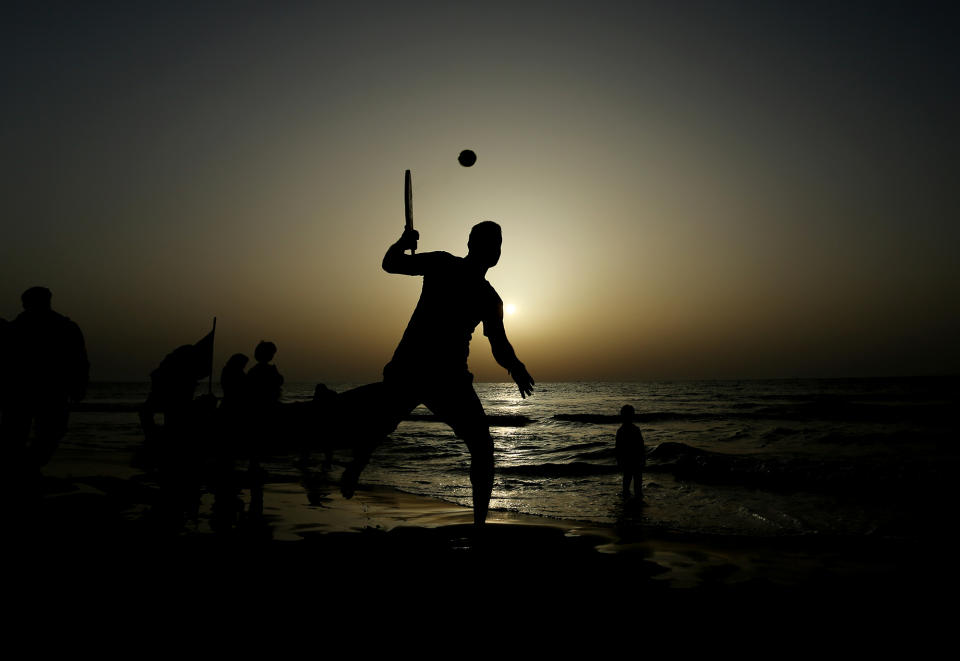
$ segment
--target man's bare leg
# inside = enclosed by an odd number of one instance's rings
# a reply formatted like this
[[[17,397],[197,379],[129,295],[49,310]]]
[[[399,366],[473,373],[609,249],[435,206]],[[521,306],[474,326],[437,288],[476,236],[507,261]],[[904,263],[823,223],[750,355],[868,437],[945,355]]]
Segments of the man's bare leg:
[[[474,517],[475,526],[484,526],[488,510],[492,491],[494,472],[493,441],[487,428],[475,439],[466,441],[471,453],[470,479],[472,486]]]
[[[419,402],[409,397],[405,387],[379,382],[362,386],[340,393],[335,401],[331,417],[334,433],[349,434],[355,438],[352,443],[353,459],[346,467],[341,478],[341,494],[347,499],[352,498],[358,485],[360,474],[369,462],[374,449],[396,429],[403,417],[416,407]]]

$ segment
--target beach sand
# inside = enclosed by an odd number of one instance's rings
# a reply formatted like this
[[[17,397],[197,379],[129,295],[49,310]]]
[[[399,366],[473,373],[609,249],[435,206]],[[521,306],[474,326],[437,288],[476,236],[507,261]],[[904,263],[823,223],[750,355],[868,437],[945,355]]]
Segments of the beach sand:
[[[236,525],[216,532],[211,525],[212,495],[202,494],[197,517],[173,529],[153,515],[160,490],[121,457],[106,463],[66,451],[59,453],[36,486],[20,494],[10,529],[24,558],[65,580],[93,574],[120,580],[166,575],[197,582],[247,580],[265,590],[269,584],[327,586],[334,580],[380,587],[398,581],[442,586],[449,581],[492,579],[514,585],[534,583],[590,586],[597,591],[642,593],[674,589],[743,591],[791,589],[885,593],[943,588],[956,583],[954,564],[931,564],[931,545],[916,540],[787,538],[769,539],[681,535],[635,526],[620,528],[492,510],[484,530],[474,529],[470,508],[383,487],[361,487],[351,499],[342,498],[338,489],[339,470],[308,473],[299,481],[266,480],[262,515],[242,514]],[[251,492],[245,488],[241,495],[249,511]]]

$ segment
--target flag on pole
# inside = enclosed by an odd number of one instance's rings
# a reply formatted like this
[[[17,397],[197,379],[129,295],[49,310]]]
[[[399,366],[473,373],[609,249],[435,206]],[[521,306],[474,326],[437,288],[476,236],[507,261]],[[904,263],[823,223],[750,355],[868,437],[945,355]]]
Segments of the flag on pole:
[[[215,330],[215,320],[214,322],[214,328],[205,336],[193,345],[194,349],[195,375],[198,380],[212,375],[213,367],[213,354]]]

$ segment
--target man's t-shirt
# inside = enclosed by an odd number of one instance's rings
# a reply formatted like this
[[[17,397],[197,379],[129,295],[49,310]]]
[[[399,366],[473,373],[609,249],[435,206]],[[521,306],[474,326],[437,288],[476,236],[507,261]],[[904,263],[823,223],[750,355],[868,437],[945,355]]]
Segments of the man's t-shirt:
[[[51,310],[32,310],[23,312],[8,326],[7,333],[4,361],[10,369],[9,394],[19,397],[33,398],[78,396],[86,390],[89,377],[89,366],[83,335],[78,325],[67,317]]]
[[[388,368],[415,376],[419,374],[457,374],[466,372],[470,340],[477,325],[483,322],[485,337],[503,333],[503,302],[491,285],[475,269],[471,269],[465,259],[445,252],[433,252],[413,255],[411,275],[423,275],[423,287],[419,301]]]
[[[259,362],[248,371],[246,376],[247,394],[250,403],[255,406],[268,406],[277,402],[281,396],[284,379],[275,365]]]

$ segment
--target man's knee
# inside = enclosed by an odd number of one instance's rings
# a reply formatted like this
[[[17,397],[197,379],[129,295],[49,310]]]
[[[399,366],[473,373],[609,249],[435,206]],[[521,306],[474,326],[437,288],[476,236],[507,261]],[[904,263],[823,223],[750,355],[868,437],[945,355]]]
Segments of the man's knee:
[[[471,480],[475,482],[480,481],[485,482],[492,481],[494,470],[494,448],[492,439],[488,430],[483,433],[479,433],[470,438],[464,438],[471,455]]]
[[[492,438],[488,428],[471,430],[461,436],[468,448],[473,459],[488,457],[492,463],[494,451],[494,446]]]

